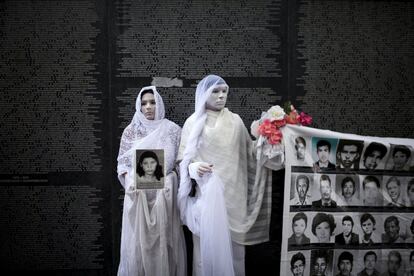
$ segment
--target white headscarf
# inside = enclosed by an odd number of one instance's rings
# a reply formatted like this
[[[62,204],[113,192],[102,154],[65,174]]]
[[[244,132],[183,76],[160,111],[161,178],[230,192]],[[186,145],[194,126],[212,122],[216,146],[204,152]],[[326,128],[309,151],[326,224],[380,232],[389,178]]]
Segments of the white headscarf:
[[[136,104],[136,111],[132,120],[132,124],[133,124],[137,127],[142,127],[146,128],[150,132],[158,127],[161,123],[165,116],[165,109],[164,104],[162,98],[157,91],[155,86],[148,86],[142,88],[139,93],[137,97]],[[142,93],[147,90],[151,90],[154,96],[156,105],[155,114],[154,120],[150,120],[146,119],[145,115],[142,113],[141,108]]]

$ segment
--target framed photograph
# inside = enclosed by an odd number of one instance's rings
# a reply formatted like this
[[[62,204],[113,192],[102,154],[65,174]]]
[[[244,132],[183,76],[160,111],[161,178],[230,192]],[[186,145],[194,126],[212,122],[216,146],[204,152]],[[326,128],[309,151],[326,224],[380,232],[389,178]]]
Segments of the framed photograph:
[[[160,189],[164,188],[165,165],[164,150],[162,149],[140,149],[135,151],[134,166],[134,180],[136,189]]]

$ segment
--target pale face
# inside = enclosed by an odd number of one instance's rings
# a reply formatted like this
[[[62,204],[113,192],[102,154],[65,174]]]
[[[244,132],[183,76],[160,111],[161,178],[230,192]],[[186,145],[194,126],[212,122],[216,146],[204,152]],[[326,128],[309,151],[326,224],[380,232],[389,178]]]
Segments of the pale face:
[[[227,86],[223,85],[218,85],[220,86],[215,87],[212,92],[210,96],[207,100],[206,103],[206,108],[210,110],[217,111],[218,111],[222,110],[225,106],[227,98],[228,93],[228,89]]]
[[[321,223],[315,228],[316,236],[321,243],[328,243],[330,240],[330,226],[328,222],[325,221]]]
[[[408,158],[406,154],[402,152],[398,151],[394,154],[393,158],[393,162],[394,162],[395,169],[399,170],[403,169],[406,164],[408,160]]]
[[[373,255],[367,255],[364,262],[365,268],[368,270],[373,270],[375,268],[376,262],[376,257]]]
[[[327,163],[329,159],[329,156],[330,152],[328,146],[322,146],[317,148],[317,154],[320,162],[323,163]]]
[[[359,156],[358,149],[356,145],[344,145],[342,151],[341,151],[338,153],[340,161],[345,168],[350,168],[353,164],[354,161],[359,158]]]
[[[147,93],[143,95],[141,99],[141,111],[144,115],[146,119],[150,120],[154,120],[155,116],[155,114],[156,104],[154,95],[151,93]]]
[[[386,233],[390,238],[395,239],[398,237],[400,228],[399,227],[393,220],[385,225],[385,229],[384,229]]]
[[[329,181],[328,181],[325,180],[320,182],[320,188],[321,198],[325,200],[330,200],[331,196],[331,187]]]
[[[155,170],[157,165],[157,161],[153,158],[151,157],[147,157],[143,159],[142,163],[142,167],[145,173],[145,175],[150,176],[154,175]]]
[[[375,182],[367,182],[365,186],[365,192],[364,190],[365,196],[365,198],[366,202],[371,203],[375,203],[379,195],[379,190]]]
[[[374,151],[366,157],[364,163],[365,168],[372,170],[376,168],[381,160],[381,152],[379,151]]]
[[[352,270],[352,264],[350,260],[341,260],[341,262],[339,264],[339,268],[341,275],[346,276],[350,275],[350,274]]]
[[[292,268],[292,272],[294,276],[303,276],[304,274],[304,267],[305,267],[302,261],[303,260],[297,260],[294,264]]]
[[[293,231],[296,237],[300,237],[304,232],[306,228],[306,224],[304,220],[303,219],[299,219],[294,222],[292,228],[293,226]]]
[[[325,272],[327,268],[327,263],[325,259],[326,258],[317,258],[314,265],[314,275],[318,276],[322,276],[325,275]]]
[[[342,224],[343,228],[343,232],[345,236],[347,236],[351,234],[353,226],[352,227],[352,222],[347,220],[344,220]]]
[[[400,195],[400,186],[394,181],[392,181],[388,183],[386,187],[387,189],[387,191],[391,199],[395,202],[396,202]]]
[[[363,222],[361,226],[364,233],[364,234],[369,235],[371,235],[373,233],[374,227],[374,223],[369,219],[364,222]]]
[[[305,156],[305,148],[304,144],[300,143],[298,143],[297,145],[296,143],[297,155],[297,159],[300,160],[304,160]]]
[[[343,191],[342,192],[345,199],[349,199],[353,196],[354,190],[354,184],[351,182],[349,181],[345,183],[343,187]]]
[[[308,187],[307,183],[305,179],[299,179],[299,181],[297,183],[297,191],[300,198],[304,198],[306,195],[308,188]]]

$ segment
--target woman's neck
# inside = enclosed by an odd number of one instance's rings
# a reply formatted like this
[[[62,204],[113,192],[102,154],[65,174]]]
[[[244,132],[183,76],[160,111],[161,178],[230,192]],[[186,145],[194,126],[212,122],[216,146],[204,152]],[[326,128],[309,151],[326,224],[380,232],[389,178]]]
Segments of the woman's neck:
[[[154,175],[150,175],[144,174],[143,178],[144,176],[144,179],[151,180],[155,179],[155,176]]]
[[[215,110],[206,109],[207,118],[206,121],[206,125],[210,127],[214,127],[216,123],[218,117],[222,110],[217,111]]]

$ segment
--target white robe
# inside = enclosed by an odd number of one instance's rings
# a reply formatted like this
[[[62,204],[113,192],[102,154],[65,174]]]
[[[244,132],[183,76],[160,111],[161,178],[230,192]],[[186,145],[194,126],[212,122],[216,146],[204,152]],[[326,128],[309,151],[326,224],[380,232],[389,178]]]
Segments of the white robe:
[[[196,162],[206,162],[213,165],[213,173],[197,178],[195,174],[190,172],[191,177],[197,179],[197,196],[193,198],[179,192],[179,203],[182,220],[194,234],[200,237],[200,244],[202,269],[198,269],[204,275],[235,275],[244,275],[244,251],[243,247],[241,261],[234,258],[235,251],[235,246],[254,244],[268,241],[271,205],[271,171],[265,168],[255,161],[253,143],[241,118],[224,107],[219,113],[207,111],[206,124],[202,130],[199,148],[191,161]],[[194,116],[190,116],[186,122],[183,128],[178,160],[182,159],[187,140],[194,125]],[[215,120],[213,124],[208,123]]]
[[[254,145],[246,128],[240,117],[236,114],[231,112],[225,107],[220,113],[217,113],[218,117],[214,127],[205,126],[201,135],[201,145],[197,151],[197,155],[191,160],[194,162],[200,161],[209,163],[214,165],[213,171],[220,179],[224,186],[224,195],[228,219],[232,240],[240,244],[250,245],[268,241],[269,237],[269,231],[271,200],[271,171],[263,167],[257,166],[258,164],[255,159]],[[182,159],[182,154],[186,145],[186,139],[189,135],[194,123],[193,116],[190,116],[185,123],[182,132],[182,137],[178,156],[178,160]],[[212,112],[207,111],[207,122],[211,116],[217,116]]]

